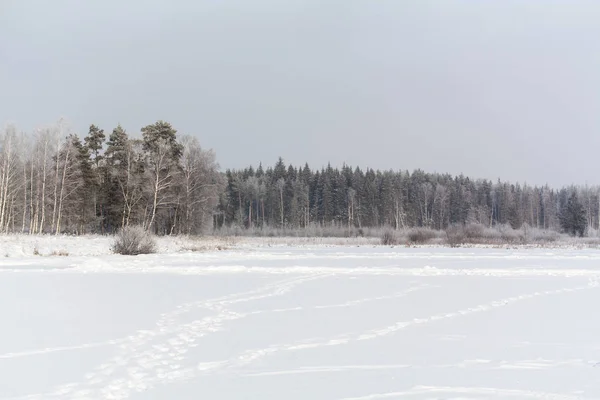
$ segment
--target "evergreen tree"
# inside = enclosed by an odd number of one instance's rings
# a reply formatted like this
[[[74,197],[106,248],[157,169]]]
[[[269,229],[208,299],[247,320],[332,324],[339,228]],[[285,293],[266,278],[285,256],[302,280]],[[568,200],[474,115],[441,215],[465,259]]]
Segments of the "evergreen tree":
[[[103,184],[103,180],[106,174],[102,170],[102,161],[103,157],[101,154],[105,138],[104,131],[93,124],[89,128],[88,134],[84,139],[85,147],[87,150],[90,169],[84,172],[86,190],[89,194],[92,205],[92,214],[93,218],[100,217],[100,224],[98,227],[103,233],[105,227],[102,219],[105,207],[104,203],[105,199],[104,192],[100,190]]]
[[[587,226],[587,221],[585,209],[578,199],[577,193],[573,190],[568,200],[561,213],[560,218],[561,225],[564,231],[574,236],[583,236]]]
[[[107,149],[105,153],[106,166],[104,191],[105,201],[105,226],[109,232],[128,225],[138,212],[142,197],[144,181],[143,177],[144,169],[144,161],[140,149],[136,150],[140,143],[130,140],[125,130],[119,125],[112,132],[107,143]]]
[[[92,124],[89,128],[88,135],[84,139],[85,145],[88,149],[90,153],[94,165],[98,168],[101,160],[102,159],[101,152],[105,138],[104,131],[96,126]]]
[[[94,197],[97,192],[99,185],[92,167],[92,163],[90,156],[89,148],[83,145],[78,137],[74,136],[72,143],[76,151],[76,158],[79,165],[79,174],[82,184],[75,206],[79,211],[79,216],[78,223],[79,227],[78,231],[82,232],[86,232],[90,230],[88,225],[92,222],[95,216],[95,201]]]

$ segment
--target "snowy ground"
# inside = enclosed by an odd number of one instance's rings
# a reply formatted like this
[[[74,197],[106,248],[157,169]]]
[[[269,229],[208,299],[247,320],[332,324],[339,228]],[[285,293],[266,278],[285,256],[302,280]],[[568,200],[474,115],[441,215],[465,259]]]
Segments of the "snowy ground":
[[[125,399],[148,400],[223,399],[292,400],[347,399],[600,399],[600,286],[600,250],[539,250],[349,247],[302,246],[246,247],[222,251],[187,252],[173,251],[164,254],[133,257],[105,254],[106,245],[92,246],[82,238],[79,251],[65,257],[33,256],[27,249],[0,259],[0,399]],[[15,243],[0,237],[0,250],[15,251]],[[48,253],[57,245],[44,243]]]

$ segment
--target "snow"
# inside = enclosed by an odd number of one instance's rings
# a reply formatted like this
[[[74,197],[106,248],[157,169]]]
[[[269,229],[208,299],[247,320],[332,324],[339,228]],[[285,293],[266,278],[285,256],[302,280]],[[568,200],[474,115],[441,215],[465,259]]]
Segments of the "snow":
[[[9,235],[0,237],[0,257],[25,257],[37,254],[41,256],[50,256],[54,253],[65,253],[70,256],[94,256],[111,254],[111,245],[114,239],[112,236],[93,235],[79,236],[57,235]],[[158,252],[162,254],[167,253],[179,252],[186,249],[205,250],[227,245],[229,241],[216,239],[203,239],[201,243],[196,239],[183,236],[167,236],[158,238],[157,242]]]
[[[225,250],[211,250],[215,243],[203,244],[204,251],[189,251],[190,239],[160,239],[160,254],[131,257],[110,254],[108,238],[0,237],[0,399],[162,399],[330,399],[335,400],[410,399],[596,399],[600,397],[600,324],[595,311],[600,301],[600,251],[592,249],[468,249],[317,245],[308,243],[298,246],[238,243]],[[47,256],[63,248],[70,256]],[[42,256],[31,253],[34,243]]]

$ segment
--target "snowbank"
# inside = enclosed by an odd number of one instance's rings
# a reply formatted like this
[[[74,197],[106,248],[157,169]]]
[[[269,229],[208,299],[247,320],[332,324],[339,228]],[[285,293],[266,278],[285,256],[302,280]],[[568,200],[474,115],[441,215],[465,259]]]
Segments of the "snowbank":
[[[70,236],[64,235],[0,235],[0,257],[27,257],[35,255],[44,256],[95,256],[112,254],[111,247],[114,237],[98,235]],[[192,238],[184,236],[167,236],[157,238],[158,253],[164,254],[191,251],[216,250],[224,248],[228,241],[222,239],[202,238]]]

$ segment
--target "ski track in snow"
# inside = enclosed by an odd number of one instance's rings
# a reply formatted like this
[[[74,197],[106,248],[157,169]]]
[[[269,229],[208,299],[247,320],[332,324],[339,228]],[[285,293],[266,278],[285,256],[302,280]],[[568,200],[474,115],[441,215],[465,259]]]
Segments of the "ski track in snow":
[[[511,398],[557,400],[583,400],[587,399],[576,394],[572,395],[523,390],[481,387],[461,387],[439,386],[416,386],[410,390],[404,391],[393,392],[372,394],[358,397],[346,397],[338,400],[367,400],[390,399],[415,398],[414,396],[423,395],[436,395],[436,399],[451,397],[452,398],[457,395],[461,395],[460,399],[481,399],[483,395],[490,399],[489,395],[499,399]]]
[[[0,359],[9,359],[27,357],[39,355],[59,352],[79,350],[116,345],[123,343],[126,339],[118,339],[114,340],[110,340],[102,342],[88,343],[80,345],[68,346],[64,346],[40,349],[36,350],[16,352],[0,354]]]
[[[437,369],[456,368],[465,368],[476,367],[479,369],[498,370],[507,369],[530,370],[545,370],[567,366],[577,368],[583,368],[594,367],[597,363],[580,359],[560,360],[533,359],[531,360],[504,361],[486,360],[464,360],[463,362],[451,364],[425,364],[421,365],[411,364],[351,365],[327,366],[304,367],[288,370],[282,370],[248,373],[243,374],[243,376],[255,377],[268,376],[291,375],[316,374],[355,371],[383,371],[388,370],[392,371],[410,368],[428,370],[433,368]]]
[[[251,301],[284,295],[304,283],[336,276],[340,272],[356,274],[356,269],[342,271],[338,268],[331,271],[321,269],[311,270],[309,274],[299,275],[251,290],[210,299],[181,304],[170,312],[160,315],[154,329],[141,330],[127,337],[105,342],[52,348],[0,355],[0,359],[24,357],[53,352],[70,351],[101,346],[116,346],[117,354],[85,375],[82,381],[62,385],[50,392],[20,397],[21,400],[61,399],[81,400],[88,399],[128,399],[132,393],[145,391],[157,386],[218,373],[239,373],[245,367],[261,359],[280,352],[301,351],[330,346],[341,346],[350,343],[381,338],[412,327],[484,312],[538,297],[559,295],[598,287],[598,281],[592,278],[587,285],[526,293],[456,310],[397,322],[388,326],[325,338],[314,338],[245,351],[229,359],[190,366],[184,362],[189,351],[197,346],[202,337],[221,331],[228,322],[259,314],[273,312],[293,312],[304,307],[252,311],[245,313],[235,312],[230,306]],[[579,397],[564,395],[504,389],[483,388],[419,387],[409,391],[367,395],[363,397],[345,398],[349,400],[400,398],[423,394],[447,393],[473,396],[492,395],[507,397],[562,399],[574,399]],[[435,368],[480,366],[484,364],[489,368],[537,369],[550,368],[557,365],[583,366],[587,363],[582,360],[526,360],[510,363],[468,360],[459,365],[427,366]],[[278,371],[249,374],[244,376],[259,376],[384,369],[412,367],[407,365],[351,366],[324,366],[285,371]],[[348,301],[344,303],[312,306],[308,308],[321,309],[354,306],[368,302],[397,298],[434,286],[421,284],[390,295]],[[212,315],[189,322],[181,322],[179,318],[197,309],[212,310]],[[495,274],[499,271],[493,270],[486,273]]]
[[[228,364],[229,367],[240,367],[251,363],[268,355],[283,351],[287,351],[312,349],[329,346],[335,346],[344,345],[353,342],[374,339],[390,335],[396,332],[415,326],[452,318],[483,312],[497,308],[506,306],[521,301],[543,296],[563,294],[598,287],[597,281],[591,281],[586,285],[576,287],[553,290],[541,291],[510,297],[447,313],[436,314],[428,317],[416,318],[405,321],[400,321],[392,325],[383,328],[365,331],[361,333],[340,335],[333,338],[325,339],[311,339],[293,343],[279,345],[275,345],[270,347],[248,351],[244,353],[231,363]],[[215,369],[223,368],[223,364],[215,366]]]

